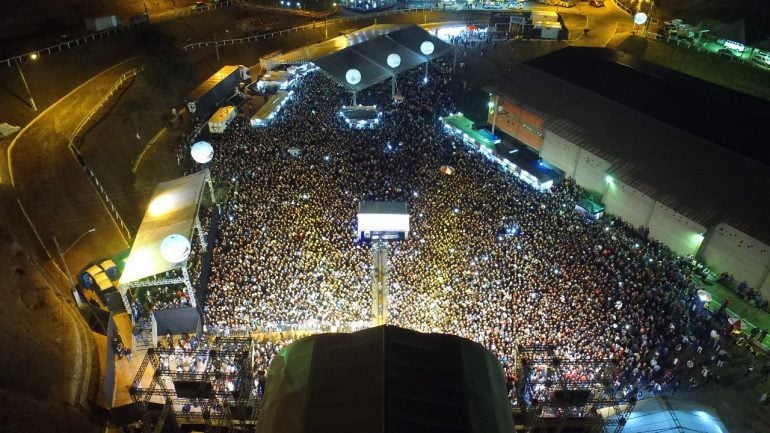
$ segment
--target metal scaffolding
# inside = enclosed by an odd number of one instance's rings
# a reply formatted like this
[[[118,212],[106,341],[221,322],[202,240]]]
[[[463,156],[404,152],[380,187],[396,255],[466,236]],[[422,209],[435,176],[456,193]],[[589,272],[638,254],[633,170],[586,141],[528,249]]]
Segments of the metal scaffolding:
[[[171,413],[177,425],[200,424],[229,430],[253,431],[258,413],[259,403],[255,381],[257,374],[253,367],[254,351],[253,339],[247,337],[235,338],[225,338],[217,337],[208,344],[202,344],[197,350],[167,349],[149,349],[146,354],[135,377],[134,385],[131,389],[131,395],[134,401],[144,403],[149,409],[152,403],[160,403],[166,413]],[[141,386],[149,381],[149,386]]]
[[[585,360],[571,360],[560,357],[557,347],[552,345],[533,345],[529,346],[519,346],[517,355],[518,375],[520,379],[517,384],[516,395],[525,420],[527,432],[569,433],[620,433],[635,404],[635,398],[618,397],[619,393],[615,383],[620,378],[621,367],[615,359]]]

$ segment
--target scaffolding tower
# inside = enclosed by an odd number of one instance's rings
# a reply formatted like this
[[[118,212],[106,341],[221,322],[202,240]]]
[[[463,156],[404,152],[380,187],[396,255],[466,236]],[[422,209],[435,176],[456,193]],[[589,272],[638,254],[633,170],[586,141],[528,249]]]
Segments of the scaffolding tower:
[[[163,409],[159,420],[173,419],[177,426],[190,425],[205,425],[212,428],[230,431],[254,431],[259,408],[259,397],[256,382],[258,372],[253,369],[254,349],[253,341],[250,337],[228,338],[217,337],[209,344],[203,344],[195,350],[149,348],[137,372],[131,391],[132,400],[142,402],[149,410],[154,407]]]
[[[555,345],[523,345],[518,348],[517,357],[518,375],[520,379],[517,384],[516,397],[523,414],[527,433],[620,433],[636,402],[634,397],[627,398],[620,397],[616,384],[622,369],[615,359],[571,360],[562,358]]]

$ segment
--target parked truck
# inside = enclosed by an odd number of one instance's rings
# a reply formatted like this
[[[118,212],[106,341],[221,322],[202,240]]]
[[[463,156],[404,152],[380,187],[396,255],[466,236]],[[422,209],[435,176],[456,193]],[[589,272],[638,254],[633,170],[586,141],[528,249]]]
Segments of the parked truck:
[[[251,82],[251,73],[248,67],[241,65],[231,65],[223,67],[186,96],[185,101],[188,111],[195,117],[199,119],[208,119],[216,110],[221,103],[234,94],[236,90],[240,88],[241,82]]]
[[[120,20],[117,15],[108,15],[110,16],[93,17],[89,17],[84,19],[86,27],[89,31],[97,32],[120,26]]]

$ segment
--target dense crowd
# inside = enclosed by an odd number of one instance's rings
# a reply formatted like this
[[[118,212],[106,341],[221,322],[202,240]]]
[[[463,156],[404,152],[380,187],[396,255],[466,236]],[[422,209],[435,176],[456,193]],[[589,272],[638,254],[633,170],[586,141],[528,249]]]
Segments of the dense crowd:
[[[429,83],[423,84],[423,70],[402,74],[398,80],[403,102],[392,101],[388,82],[358,94],[358,102],[383,109],[383,123],[376,129],[350,130],[338,115],[340,107],[349,103],[350,95],[324,75],[315,72],[303,79],[280,117],[265,128],[253,129],[242,118],[214,142],[217,153],[212,168],[216,180],[228,189],[214,249],[212,272],[204,309],[208,327],[223,329],[340,328],[370,320],[371,248],[356,241],[355,226],[357,204],[363,200],[407,201],[412,219],[409,239],[390,246],[389,323],[419,330],[448,332],[478,341],[497,355],[512,375],[511,365],[518,345],[547,345],[555,347],[555,354],[565,360],[613,359],[621,368],[623,384],[633,384],[625,393],[638,391],[642,383],[672,383],[672,371],[718,348],[709,337],[706,316],[687,266],[647,235],[610,217],[594,222],[573,211],[582,191],[569,179],[553,187],[551,192],[538,192],[491,163],[444,130],[439,118],[456,110],[451,95],[459,89],[449,72],[451,61],[431,63]],[[454,168],[452,175],[439,170],[442,165]],[[287,151],[295,147],[301,150],[299,157]]]

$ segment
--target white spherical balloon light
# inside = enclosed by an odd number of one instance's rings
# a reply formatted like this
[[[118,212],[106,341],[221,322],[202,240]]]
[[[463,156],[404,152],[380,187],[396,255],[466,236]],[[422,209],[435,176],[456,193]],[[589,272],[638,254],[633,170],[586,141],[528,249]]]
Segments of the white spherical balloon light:
[[[190,152],[192,157],[196,162],[201,164],[205,164],[209,162],[213,159],[214,154],[214,150],[212,145],[205,141],[199,141],[192,146]]]
[[[648,18],[647,14],[643,12],[639,12],[634,15],[634,23],[637,25],[642,25],[646,23]]]
[[[355,85],[361,82],[361,72],[357,69],[354,68],[352,69],[347,70],[345,77],[347,82],[352,85]]]
[[[399,54],[395,53],[392,53],[387,56],[387,64],[392,68],[396,68],[400,66],[401,62],[401,58]]]
[[[165,260],[171,263],[180,263],[185,261],[189,257],[191,250],[191,245],[188,239],[184,236],[180,234],[173,234],[166,237],[162,242],[160,246],[160,254]]]
[[[430,55],[434,52],[435,48],[433,42],[429,41],[424,41],[420,46],[420,50],[422,54],[427,55],[425,56]]]

